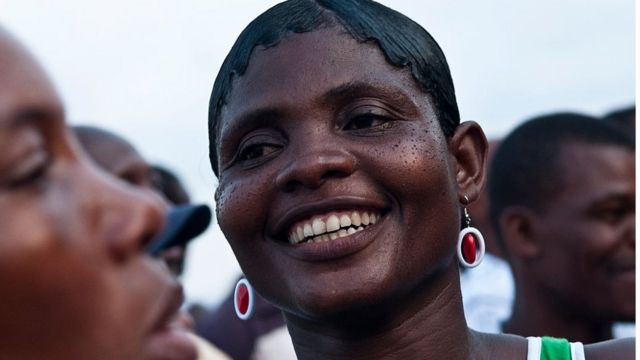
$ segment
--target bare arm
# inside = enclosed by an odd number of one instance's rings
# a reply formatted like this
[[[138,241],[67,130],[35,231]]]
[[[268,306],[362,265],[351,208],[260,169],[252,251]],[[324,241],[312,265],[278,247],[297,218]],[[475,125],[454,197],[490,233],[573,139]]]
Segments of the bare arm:
[[[601,342],[588,345],[585,346],[585,355],[587,360],[595,360],[618,359],[622,360],[629,359],[635,359],[635,338],[625,338],[623,339],[618,339]]]

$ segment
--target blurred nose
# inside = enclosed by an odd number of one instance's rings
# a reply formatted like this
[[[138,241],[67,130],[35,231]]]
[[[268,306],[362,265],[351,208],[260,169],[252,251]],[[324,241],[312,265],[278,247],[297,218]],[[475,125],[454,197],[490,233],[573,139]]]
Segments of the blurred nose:
[[[168,207],[161,197],[150,190],[129,185],[117,179],[102,173],[98,172],[94,184],[97,188],[92,189],[96,195],[94,206],[99,225],[98,230],[102,235],[107,243],[110,254],[116,261],[122,262],[134,255],[139,255],[162,229],[164,225],[166,212]]]
[[[325,144],[311,144],[301,151],[297,152],[292,158],[291,162],[280,172],[276,178],[276,183],[279,188],[286,192],[291,192],[302,188],[313,189],[319,188],[324,183],[329,180],[343,178],[348,176],[354,172],[356,165],[356,159],[352,154],[345,150],[326,142]]]

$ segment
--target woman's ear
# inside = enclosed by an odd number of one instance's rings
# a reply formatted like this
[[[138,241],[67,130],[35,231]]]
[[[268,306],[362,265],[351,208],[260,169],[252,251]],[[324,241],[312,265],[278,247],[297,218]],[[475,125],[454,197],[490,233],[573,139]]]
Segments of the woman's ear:
[[[479,195],[485,185],[486,177],[486,167],[488,146],[486,137],[480,126],[475,121],[468,121],[460,124],[456,129],[454,134],[449,142],[449,148],[456,165],[455,174],[459,197],[462,203],[466,195],[469,202],[474,201]]]

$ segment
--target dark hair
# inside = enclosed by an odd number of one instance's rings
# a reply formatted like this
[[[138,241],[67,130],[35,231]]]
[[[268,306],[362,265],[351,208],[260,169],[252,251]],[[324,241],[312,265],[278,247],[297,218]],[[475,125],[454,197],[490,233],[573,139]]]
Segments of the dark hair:
[[[490,216],[499,238],[502,243],[498,221],[500,215],[505,208],[516,205],[524,206],[540,212],[561,187],[563,183],[563,168],[566,164],[560,162],[561,149],[568,144],[579,143],[599,145],[610,145],[619,146],[634,151],[635,147],[634,140],[618,128],[590,116],[572,113],[557,113],[534,118],[524,123],[511,132],[500,144],[492,160],[489,175]]]
[[[625,130],[628,131],[631,136],[635,137],[635,125],[636,109],[634,105],[628,107],[615,110],[607,114],[603,118],[603,120],[611,123],[621,127]]]
[[[294,33],[303,33],[339,25],[345,28],[355,40],[362,42],[373,42],[377,44],[389,63],[397,67],[410,67],[413,78],[432,98],[444,136],[450,137],[460,122],[453,83],[444,54],[434,39],[419,25],[407,17],[374,1],[362,0],[289,0],[271,8],[252,21],[242,32],[224,61],[213,86],[209,109],[209,154],[214,173],[218,176],[218,166],[216,145],[219,134],[219,117],[230,93],[234,77],[242,76],[248,66],[253,49],[258,46],[270,47],[275,46],[284,38]]]

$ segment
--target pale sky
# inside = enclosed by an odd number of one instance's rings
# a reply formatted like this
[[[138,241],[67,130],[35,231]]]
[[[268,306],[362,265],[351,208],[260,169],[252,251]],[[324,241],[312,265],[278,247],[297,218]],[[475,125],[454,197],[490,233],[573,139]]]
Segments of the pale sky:
[[[174,169],[185,182],[195,201],[212,204],[216,181],[208,163],[207,117],[208,101],[213,81],[224,58],[238,35],[249,21],[278,1],[224,0],[119,0],[105,1],[76,0],[0,0],[0,22],[30,47],[51,75],[65,102],[70,123],[102,126],[118,133],[133,142],[146,158]],[[539,114],[563,110],[586,112],[598,116],[616,108],[632,104],[635,99],[635,32],[633,0],[542,0],[530,1],[488,0],[430,1],[388,0],[381,2],[409,16],[427,29],[443,48],[451,67],[462,119],[479,121],[490,138],[504,135],[521,121]],[[214,305],[229,291],[240,270],[219,228],[215,225],[190,247],[184,285],[189,299]]]

